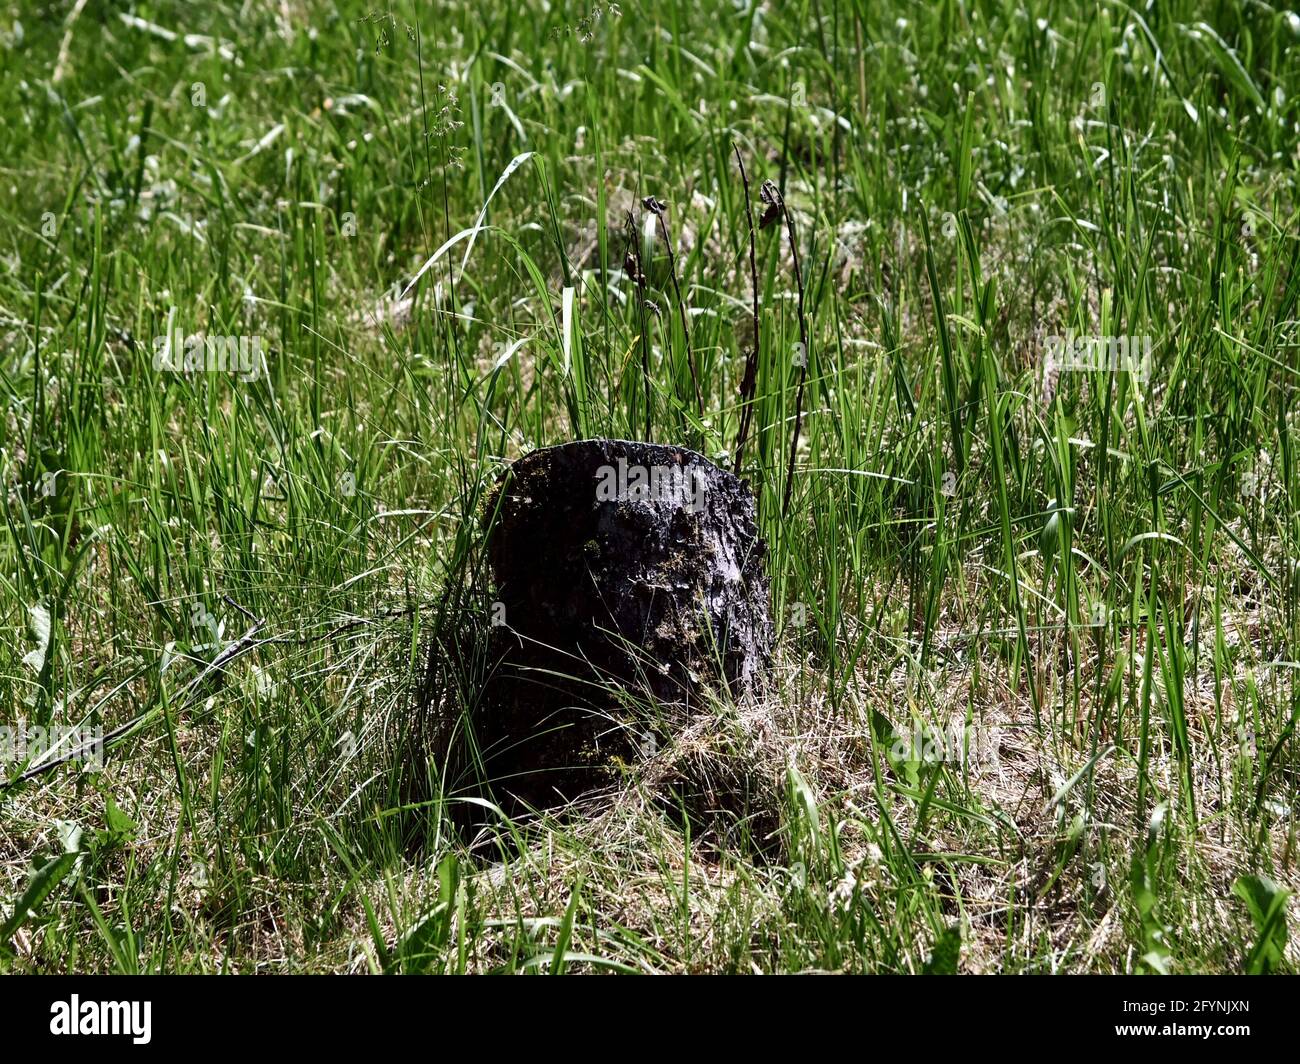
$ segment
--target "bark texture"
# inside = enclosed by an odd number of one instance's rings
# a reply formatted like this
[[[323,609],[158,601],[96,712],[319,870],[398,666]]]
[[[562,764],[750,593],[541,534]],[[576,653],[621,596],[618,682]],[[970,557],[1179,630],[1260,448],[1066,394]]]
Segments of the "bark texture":
[[[536,451],[513,464],[488,507],[496,516],[489,535],[488,554],[496,595],[491,632],[492,656],[500,662],[483,703],[478,735],[492,776],[514,778],[514,791],[535,803],[547,789],[569,792],[596,781],[614,753],[625,757],[638,734],[618,692],[691,705],[706,687],[724,684],[736,698],[756,688],[769,664],[773,635],[764,562],[766,547],[757,530],[753,495],[746,483],[684,447],[600,439],[579,441]]]

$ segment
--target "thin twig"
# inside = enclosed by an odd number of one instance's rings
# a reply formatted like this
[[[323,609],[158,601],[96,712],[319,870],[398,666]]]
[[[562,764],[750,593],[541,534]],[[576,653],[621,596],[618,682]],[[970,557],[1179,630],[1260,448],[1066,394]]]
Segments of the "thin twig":
[[[733,147],[740,171],[744,193],[748,231],[753,321],[753,344],[747,357],[740,390],[741,408],[741,418],[737,439],[734,472],[740,474],[747,437],[752,417],[756,378],[760,352],[760,320],[758,279],[756,263],[756,242],[748,176],[738,147],[733,141]]]
[[[701,423],[703,419],[703,397],[693,355],[690,330],[685,303],[682,297],[677,275],[675,253],[663,216],[665,205],[652,196],[648,196],[643,201],[643,205],[654,214],[658,221],[661,233],[668,252],[670,275],[682,323],[688,365],[696,398],[698,415]]]
[[[789,244],[792,256],[798,296],[798,311],[802,356],[796,399],[795,423],[792,436],[782,510],[783,518],[787,514],[792,493],[797,450],[801,430],[802,408],[809,360],[811,356],[805,312],[804,288],[796,239],[792,217],[780,191],[770,181],[764,183],[761,193],[762,199],[784,216]]]
[[[651,442],[652,397],[649,358],[649,341],[646,325],[646,280],[641,252],[641,233],[633,214],[630,209],[627,214],[627,224],[629,249],[624,258],[624,270],[630,274],[637,289],[638,316],[642,357],[642,368],[645,402],[645,434],[643,438],[646,442]]]

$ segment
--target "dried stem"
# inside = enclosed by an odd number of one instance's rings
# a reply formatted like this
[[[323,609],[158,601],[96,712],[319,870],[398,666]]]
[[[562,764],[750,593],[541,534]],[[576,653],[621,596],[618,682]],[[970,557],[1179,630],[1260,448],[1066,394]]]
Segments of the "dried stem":
[[[741,418],[737,438],[734,471],[738,476],[741,470],[744,452],[753,412],[753,404],[760,351],[760,320],[758,279],[756,263],[756,241],[748,178],[738,146],[732,142],[740,171],[744,192],[748,232],[753,321],[753,344],[747,357],[740,390]]]
[[[764,185],[764,198],[777,207],[785,220],[788,239],[792,257],[798,296],[798,312],[802,352],[802,360],[796,397],[795,425],[792,436],[782,510],[782,517],[787,514],[792,495],[797,449],[801,429],[802,409],[808,365],[811,354],[805,312],[804,290],[797,244],[792,218],[780,192],[769,182]]]
[[[660,230],[668,252],[670,273],[683,329],[687,360],[697,403],[697,413],[701,423],[703,419],[703,399],[692,350],[690,329],[687,312],[678,281],[675,256],[672,243],[663,217],[664,205],[653,196],[643,199],[643,205],[654,214],[658,221]]]
[[[624,258],[624,270],[631,275],[637,290],[638,315],[641,347],[645,410],[645,433],[642,439],[651,443],[652,390],[649,361],[649,341],[646,325],[646,281],[641,253],[640,230],[633,213],[630,209],[627,214],[627,230],[629,247]]]

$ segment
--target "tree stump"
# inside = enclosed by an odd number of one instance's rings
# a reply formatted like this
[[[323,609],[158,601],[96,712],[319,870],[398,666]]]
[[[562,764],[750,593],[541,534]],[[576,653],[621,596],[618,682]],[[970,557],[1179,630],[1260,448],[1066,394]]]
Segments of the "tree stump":
[[[754,498],[747,484],[689,449],[665,445],[598,439],[578,441],[536,451],[514,463],[489,503],[488,557],[495,587],[490,644],[498,666],[482,704],[476,733],[491,777],[511,777],[510,791],[532,804],[545,804],[550,791],[567,797],[598,782],[613,755],[625,756],[636,731],[627,717],[629,700],[698,704],[704,688],[724,686],[737,698],[757,688],[769,664],[773,635],[764,562],[766,547],[756,528]]]

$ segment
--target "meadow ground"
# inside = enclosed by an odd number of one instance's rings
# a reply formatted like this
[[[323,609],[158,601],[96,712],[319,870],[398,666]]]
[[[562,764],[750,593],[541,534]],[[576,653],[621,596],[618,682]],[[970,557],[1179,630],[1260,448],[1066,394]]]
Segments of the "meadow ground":
[[[12,971],[1295,971],[1300,536],[1297,167],[1300,162],[1300,17],[1270,3],[791,2],[365,3],[0,2],[0,460],[7,498],[0,548],[0,754],[0,967]],[[451,830],[449,787],[421,746],[416,686],[453,626],[490,623],[481,584],[482,501],[507,462],[539,446],[591,435],[678,442],[742,472],[757,495],[779,637],[771,691],[680,719],[638,712],[645,739],[612,788],[567,811],[491,824],[474,840]],[[63,740],[108,735],[103,767],[81,757],[38,773],[51,729]],[[480,661],[444,670],[462,705],[473,705]]]

